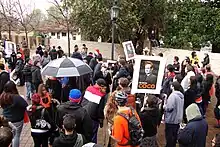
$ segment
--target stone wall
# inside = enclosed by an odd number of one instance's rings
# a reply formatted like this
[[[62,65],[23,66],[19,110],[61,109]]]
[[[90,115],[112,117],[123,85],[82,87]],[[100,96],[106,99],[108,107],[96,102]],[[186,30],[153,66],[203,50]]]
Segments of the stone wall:
[[[111,59],[111,52],[112,44],[110,43],[99,42],[85,41],[79,41],[71,40],[71,54],[72,54],[74,50],[74,46],[77,45],[78,45],[79,49],[81,50],[83,44],[86,44],[87,47],[89,52],[93,52],[96,50],[94,49],[99,49],[103,56],[103,58],[110,59]],[[54,39],[50,39],[50,46],[61,46],[66,54],[67,53],[68,53],[68,44],[67,40]],[[122,45],[118,44],[116,44],[115,54],[114,59],[117,59],[118,55],[124,54],[123,51]]]

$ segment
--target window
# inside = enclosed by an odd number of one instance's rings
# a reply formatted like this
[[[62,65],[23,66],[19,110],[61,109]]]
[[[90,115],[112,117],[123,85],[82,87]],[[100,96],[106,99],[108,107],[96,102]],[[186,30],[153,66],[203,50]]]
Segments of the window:
[[[76,36],[73,36],[72,39],[75,40],[76,40]]]
[[[60,33],[58,31],[57,35],[57,39],[60,39]]]
[[[65,37],[67,34],[68,33],[62,32],[62,36]]]
[[[51,36],[55,36],[55,32],[51,32]]]

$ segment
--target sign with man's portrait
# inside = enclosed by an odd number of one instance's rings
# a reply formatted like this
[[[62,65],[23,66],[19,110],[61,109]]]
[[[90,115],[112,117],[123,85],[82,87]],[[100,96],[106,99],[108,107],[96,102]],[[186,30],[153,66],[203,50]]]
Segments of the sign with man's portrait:
[[[135,49],[133,45],[132,41],[126,41],[128,42],[124,42],[122,43],[124,50],[124,51],[126,58],[127,61],[134,59],[135,55]]]
[[[139,55],[135,56],[135,62],[133,78],[132,87],[132,93],[142,93],[155,94],[159,94],[162,86],[162,82],[164,74],[165,66],[166,62],[164,58],[159,57],[155,56],[148,56]]]

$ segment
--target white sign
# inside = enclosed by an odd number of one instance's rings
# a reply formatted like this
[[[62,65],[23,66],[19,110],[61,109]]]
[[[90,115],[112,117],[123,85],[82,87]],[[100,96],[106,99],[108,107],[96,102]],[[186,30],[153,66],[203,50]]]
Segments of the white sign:
[[[136,54],[135,53],[135,49],[133,45],[132,41],[126,41],[128,42],[124,42],[122,43],[124,50],[124,51],[126,58],[127,62],[129,60],[135,59],[134,58]]]
[[[135,57],[135,61],[133,77],[132,88],[132,94],[139,93],[156,94],[160,94],[161,89],[162,85],[162,81],[164,76],[165,65],[166,63],[166,59],[158,56],[152,56],[136,55]]]
[[[6,54],[6,58],[10,58],[11,55],[14,50],[16,54],[16,44],[13,42],[9,41],[5,41],[5,49],[4,50]]]

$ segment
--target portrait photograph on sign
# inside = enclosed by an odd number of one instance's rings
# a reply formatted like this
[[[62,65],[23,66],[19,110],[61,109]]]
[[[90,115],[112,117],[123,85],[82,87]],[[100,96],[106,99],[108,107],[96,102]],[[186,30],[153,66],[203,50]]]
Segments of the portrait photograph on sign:
[[[129,41],[121,43],[123,44],[124,51],[126,58],[127,61],[130,60],[134,59],[135,55],[135,51],[132,41]]]
[[[155,94],[159,94],[161,89],[162,82],[164,74],[165,64],[166,63],[164,58],[159,57],[155,56],[145,56],[139,55],[135,57],[135,62],[133,79],[132,88],[132,93],[140,93]]]

